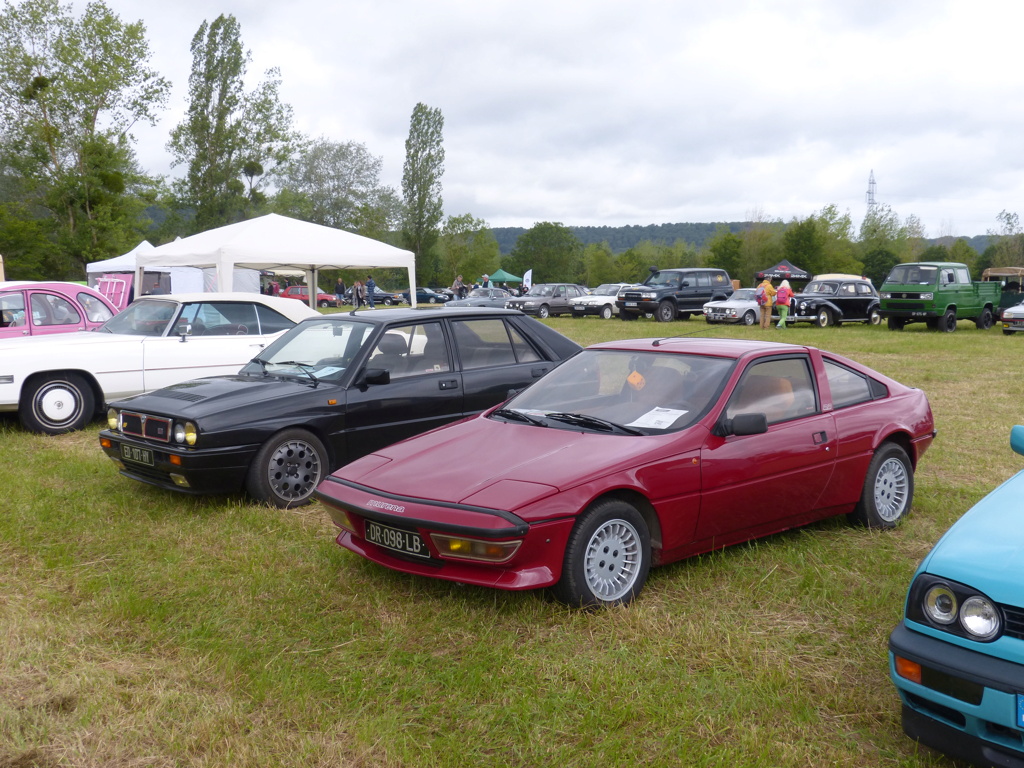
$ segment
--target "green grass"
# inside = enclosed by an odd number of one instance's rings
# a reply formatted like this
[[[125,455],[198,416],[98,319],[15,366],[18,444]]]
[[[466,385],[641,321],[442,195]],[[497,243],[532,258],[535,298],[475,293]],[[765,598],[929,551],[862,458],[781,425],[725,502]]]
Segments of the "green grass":
[[[82,433],[55,437],[28,435],[10,417],[0,418],[0,437],[6,456],[0,479],[6,497],[0,515],[0,766],[593,766],[937,766],[951,763],[911,743],[900,731],[898,698],[887,677],[886,644],[915,566],[937,539],[967,508],[1023,464],[1008,448],[1008,428],[1023,419],[1024,340],[964,325],[952,336],[910,327],[900,334],[861,326],[772,330],[709,326],[699,319],[668,324],[563,318],[546,322],[585,344],[617,337],[675,334],[781,339],[840,352],[929,393],[940,435],[917,469],[914,512],[898,530],[886,533],[855,529],[833,520],[655,570],[639,600],[629,608],[590,612],[570,611],[537,592],[507,593],[394,574],[338,548],[326,512],[316,504],[293,512],[254,506],[241,497],[192,499],[121,479],[97,446],[98,423]]]

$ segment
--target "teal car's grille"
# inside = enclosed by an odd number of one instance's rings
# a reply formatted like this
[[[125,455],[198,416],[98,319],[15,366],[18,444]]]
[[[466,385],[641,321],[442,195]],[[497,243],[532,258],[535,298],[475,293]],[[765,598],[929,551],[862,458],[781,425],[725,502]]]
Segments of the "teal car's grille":
[[[1019,639],[1024,639],[1024,609],[1016,607],[1003,605],[1001,606],[1005,621],[1004,634]]]

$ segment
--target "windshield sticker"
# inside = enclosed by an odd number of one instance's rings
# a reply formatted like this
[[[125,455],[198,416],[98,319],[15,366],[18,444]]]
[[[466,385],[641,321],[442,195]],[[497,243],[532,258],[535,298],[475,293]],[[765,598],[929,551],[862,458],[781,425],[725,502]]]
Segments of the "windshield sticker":
[[[625,426],[631,427],[661,429],[666,429],[670,427],[675,423],[677,419],[686,414],[688,410],[673,409],[657,407]]]
[[[326,366],[321,368],[317,371],[318,376],[325,377],[341,371],[346,370],[342,367],[330,366]]]

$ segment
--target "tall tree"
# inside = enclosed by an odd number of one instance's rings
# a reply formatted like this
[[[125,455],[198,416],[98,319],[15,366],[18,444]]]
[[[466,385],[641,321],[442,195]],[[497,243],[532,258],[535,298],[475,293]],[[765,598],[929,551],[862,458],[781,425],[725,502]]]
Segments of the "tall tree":
[[[61,5],[55,0],[24,0],[18,6],[7,2],[0,17],[0,113],[4,127],[1,148],[5,165],[20,179],[18,205],[7,209],[8,217],[27,211],[46,211],[52,236],[64,261],[50,266],[61,276],[83,276],[85,263],[119,253],[136,244],[141,230],[145,197],[154,184],[140,172],[135,159],[130,131],[137,122],[155,123],[157,111],[166,103],[170,84],[147,65],[151,54],[142,22],[125,23],[100,0],[88,3],[81,17],[73,17],[71,5]]]
[[[583,256],[584,270],[583,280],[585,285],[596,286],[604,283],[621,282],[619,278],[619,269],[616,263],[615,257],[607,241],[599,244],[590,244],[585,247]]]
[[[191,46],[193,60],[189,83],[189,103],[185,119],[172,130],[168,146],[174,157],[174,165],[187,165],[185,176],[175,187],[181,202],[195,211],[194,230],[199,231],[237,221],[260,206],[265,200],[265,188],[283,171],[301,139],[292,129],[292,109],[279,100],[279,70],[268,70],[264,81],[248,94],[244,88],[244,78],[251,55],[243,50],[239,25],[234,16],[221,14],[211,23],[204,21],[194,35]]]
[[[792,263],[812,274],[817,274],[827,271],[824,258],[824,250],[825,238],[819,228],[817,220],[812,216],[800,221],[794,221],[786,229],[783,235],[783,245],[786,258]]]
[[[443,206],[441,178],[444,172],[443,117],[440,110],[418,102],[412,113],[409,134],[405,144],[406,156],[403,170],[402,187],[406,216],[402,233],[405,246],[414,252],[417,272],[424,284],[440,279],[438,262],[433,250],[439,236],[439,227],[443,214]]]
[[[560,223],[542,222],[536,224],[517,238],[516,243],[509,255],[506,268],[518,275],[522,275],[526,270],[533,269],[533,283],[564,281],[574,282],[582,278],[582,262],[583,244],[570,229]]]
[[[708,266],[725,269],[732,279],[742,279],[742,249],[743,241],[741,237],[733,233],[726,227],[720,226],[714,237],[708,242],[707,247],[710,254],[707,260]]]
[[[988,231],[990,238],[990,245],[995,246],[992,255],[992,266],[1024,266],[1024,231],[1021,226],[1018,214],[1004,210],[996,217],[1000,227]]]

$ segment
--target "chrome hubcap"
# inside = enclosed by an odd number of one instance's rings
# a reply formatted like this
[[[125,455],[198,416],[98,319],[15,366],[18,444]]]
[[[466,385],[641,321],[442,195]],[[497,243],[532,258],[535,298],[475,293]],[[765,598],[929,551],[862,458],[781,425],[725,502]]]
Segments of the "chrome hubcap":
[[[885,461],[879,469],[874,485],[874,501],[875,507],[880,517],[887,522],[894,522],[899,519],[904,512],[907,501],[909,488],[909,481],[906,469],[902,462],[893,458]]]
[[[626,595],[636,582],[639,573],[641,552],[640,536],[635,528],[625,520],[611,520],[602,525],[592,536],[587,546],[584,564],[584,571],[586,583],[595,596],[604,601],[615,601]]]

